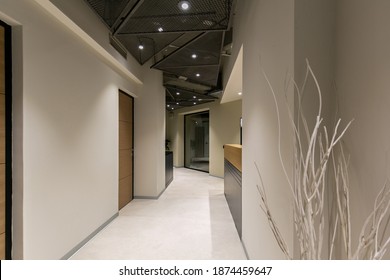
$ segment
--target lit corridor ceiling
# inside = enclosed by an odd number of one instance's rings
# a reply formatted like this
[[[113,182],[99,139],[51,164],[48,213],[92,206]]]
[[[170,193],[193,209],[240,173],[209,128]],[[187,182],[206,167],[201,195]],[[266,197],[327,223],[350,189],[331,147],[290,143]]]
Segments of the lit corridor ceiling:
[[[217,100],[214,94],[222,91],[221,72],[221,59],[226,47],[231,44],[231,21],[233,0],[114,0],[85,0],[109,28],[113,39],[113,44],[125,48],[141,65],[152,59],[152,68],[164,71],[164,85],[166,89],[166,98],[167,110],[174,110],[179,108],[192,106]]]

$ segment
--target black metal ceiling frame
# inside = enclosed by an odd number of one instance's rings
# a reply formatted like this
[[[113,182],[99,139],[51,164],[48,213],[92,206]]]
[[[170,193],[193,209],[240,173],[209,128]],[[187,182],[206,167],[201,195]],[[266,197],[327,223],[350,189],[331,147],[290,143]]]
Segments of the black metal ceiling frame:
[[[207,33],[212,32],[219,32],[215,30],[211,30],[213,31],[204,32],[197,36],[193,39],[189,41],[170,54],[151,66],[150,68],[152,68],[160,70],[171,74],[176,75],[176,73],[171,72],[170,73],[169,68],[184,68],[205,67],[220,66],[221,62],[221,55],[219,55],[219,59],[217,64],[203,65],[180,65],[173,67],[163,68],[165,69],[158,68],[158,65],[162,62],[181,50],[184,49],[193,43],[205,36]],[[211,86],[208,84],[206,84],[199,81],[187,77],[187,80],[191,82],[207,86]],[[223,32],[221,42],[219,54],[223,53],[222,52],[225,34],[225,32]]]
[[[190,95],[196,96],[197,97],[192,99],[196,99],[213,100],[218,100],[218,98],[213,96],[207,95],[209,94],[204,94],[186,89],[181,88],[172,86],[166,86],[165,88],[167,89],[173,100],[174,98],[175,102],[179,102],[176,100],[182,100],[178,98],[173,94],[170,92],[173,91],[178,92]]]
[[[163,47],[158,51],[156,51],[156,43],[154,39],[149,37],[140,36],[138,36],[142,34],[139,34],[133,36],[137,36],[137,39],[141,38],[146,39],[153,41],[153,48],[154,48],[153,52],[154,54],[148,57],[144,60],[141,59],[141,57],[140,58],[139,60],[141,65],[142,65],[153,57],[157,57],[155,56],[160,53],[169,46],[180,38],[186,34],[182,32],[182,34],[176,38],[171,41]],[[149,35],[154,33],[145,33],[147,34],[143,34],[144,35]],[[139,51],[139,55],[140,57],[141,55],[141,50]],[[175,52],[176,52],[176,50],[171,53],[171,54]],[[120,35],[124,35],[126,34],[122,34]],[[166,57],[162,58],[165,59]],[[116,38],[115,36],[114,38]],[[179,46],[178,48],[180,48]],[[155,63],[156,65],[156,62]]]
[[[172,110],[173,110],[184,107],[188,107],[201,104],[209,103],[218,100],[218,98],[211,96],[206,95],[197,93],[182,89],[173,87],[166,87],[166,92],[168,93],[172,100],[166,100],[166,106]],[[173,94],[172,91],[177,92],[179,92],[182,96],[182,94],[191,95],[195,97],[196,98],[179,98],[178,95]]]
[[[141,65],[153,57],[160,59],[157,63],[156,60],[151,67],[172,74],[179,78],[177,70],[175,74],[173,69],[183,68],[206,67],[216,67],[221,65],[222,53],[225,37],[225,32],[223,32],[221,42],[217,64],[181,65],[172,65],[163,69],[159,69],[159,64],[166,60],[179,51],[184,49],[210,32],[222,32],[228,30],[231,26],[231,19],[235,0],[224,0],[224,6],[225,12],[217,13],[217,10],[209,12],[202,10],[205,12],[180,14],[174,13],[164,15],[134,16],[139,8],[144,4],[145,0],[132,0],[127,2],[117,18],[112,18],[114,21],[110,28],[109,23],[102,19],[110,29],[113,37],[117,35],[132,36],[134,41],[145,40],[151,40],[153,47],[153,53],[143,60],[141,56],[141,52],[138,53]],[[160,42],[158,37],[154,38],[147,37],[147,35],[156,34],[158,32],[145,32],[121,33],[121,30],[124,29],[131,19],[164,18],[169,18],[192,17],[201,17],[208,16],[213,17],[217,20],[210,20],[213,24],[208,26],[208,28],[200,28],[199,24],[193,25],[195,29],[185,30],[186,29],[178,30],[165,30],[160,34],[169,33],[183,33],[168,43],[165,41]],[[211,92],[219,89],[219,84],[212,86],[206,82],[211,81],[212,85],[216,82],[214,72],[216,72],[215,68],[209,72],[210,75],[203,81],[196,80],[186,77],[188,82],[210,87],[211,91],[205,94],[199,93],[183,88],[178,88],[166,86],[166,91],[174,101],[166,104],[177,105],[177,97],[171,94],[171,90],[187,92],[197,97],[196,99],[180,100],[180,107],[185,106],[193,106],[194,102],[198,104],[210,102],[217,100],[217,97],[206,95]],[[173,50],[166,56],[162,53],[165,49],[176,41],[181,39],[183,35],[194,32],[200,32],[202,33],[183,44],[179,43],[179,47]],[[216,49],[209,52],[212,55],[217,54]],[[155,45],[159,44],[158,50]],[[169,72],[170,68],[174,72]],[[211,79],[206,79],[209,77],[214,77]],[[160,58],[162,54],[163,58]],[[221,15],[222,17],[216,16]]]
[[[115,22],[112,27],[111,32],[112,30],[112,35],[114,36],[117,34],[121,27],[123,27],[134,13],[136,12],[139,7],[143,4],[144,0],[138,0],[136,4],[128,11],[126,15],[123,15],[124,12],[130,8],[130,5],[131,1],[128,2],[125,9],[124,9],[122,13]]]
[[[166,56],[162,59],[151,66],[150,68],[154,68],[157,69],[162,70],[157,67],[159,64],[173,55],[177,52],[185,48],[190,45],[194,42],[203,37],[206,33],[207,32],[203,32],[183,45],[178,48],[174,51],[168,55]],[[185,66],[177,66],[180,67],[187,67]]]
[[[224,21],[228,20],[228,26],[214,29],[208,28],[199,29],[183,30],[169,30],[163,32],[165,33],[172,33],[195,32],[199,32],[222,31],[226,31],[229,27],[229,23],[230,23],[229,19],[231,16],[232,10],[232,6],[230,0],[225,0],[228,4],[226,8],[226,16],[218,22],[217,22],[212,26],[220,25]],[[113,25],[111,30],[113,36],[117,35],[122,27],[125,26],[132,16],[143,4],[144,0],[138,0],[137,2],[126,15],[121,14],[118,18]],[[190,13],[182,14],[160,15],[156,16],[156,15],[149,16],[150,18],[159,17],[163,18],[172,17],[183,17],[205,15],[215,15],[215,12],[204,12],[202,13]],[[157,32],[140,32],[136,33],[120,33],[122,35],[139,35],[152,34]],[[131,1],[129,1],[126,6],[125,10],[129,9]],[[133,19],[143,18],[147,18],[147,15],[142,17],[133,17]]]

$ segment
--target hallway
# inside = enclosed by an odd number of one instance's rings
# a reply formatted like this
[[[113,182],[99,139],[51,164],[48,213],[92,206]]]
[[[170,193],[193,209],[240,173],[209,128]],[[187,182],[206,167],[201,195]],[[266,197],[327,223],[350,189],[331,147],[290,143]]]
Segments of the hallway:
[[[135,259],[142,260],[155,259],[159,260],[190,259],[198,260],[219,259],[247,259],[242,246],[223,193],[223,180],[204,173],[182,168],[175,168],[174,180],[158,200],[150,200],[136,199],[121,210],[119,216],[73,256],[70,258],[75,260],[86,259],[93,260],[104,259]]]

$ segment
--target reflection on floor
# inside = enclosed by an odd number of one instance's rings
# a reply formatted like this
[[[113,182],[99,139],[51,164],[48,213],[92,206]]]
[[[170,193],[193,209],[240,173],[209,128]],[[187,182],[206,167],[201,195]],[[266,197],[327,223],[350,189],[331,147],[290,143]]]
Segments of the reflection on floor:
[[[174,170],[175,179],[158,200],[134,200],[120,211],[120,216],[75,254],[71,259],[134,259],[145,260],[150,259],[163,260],[198,259],[202,260],[213,259],[246,259],[239,237],[236,230],[223,193],[223,180],[210,176],[206,173],[182,168]]]
[[[189,168],[198,170],[202,171],[209,172],[209,163],[208,161],[205,161],[201,162],[191,162]]]

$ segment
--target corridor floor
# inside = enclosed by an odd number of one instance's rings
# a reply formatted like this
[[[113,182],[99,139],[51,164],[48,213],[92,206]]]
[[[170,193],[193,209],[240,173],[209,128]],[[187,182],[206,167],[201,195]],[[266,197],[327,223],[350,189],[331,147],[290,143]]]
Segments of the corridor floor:
[[[96,260],[100,259],[107,260],[129,259],[146,260],[150,259],[163,260],[187,260],[191,259],[198,260],[221,259],[246,259],[245,254],[223,193],[223,179],[209,176],[209,174],[182,168],[176,168],[174,172],[174,180],[158,200],[135,199],[121,210],[119,216],[75,254],[70,258],[76,260],[81,259]]]

